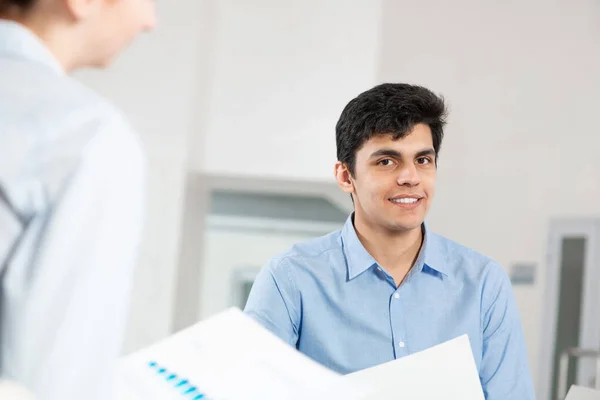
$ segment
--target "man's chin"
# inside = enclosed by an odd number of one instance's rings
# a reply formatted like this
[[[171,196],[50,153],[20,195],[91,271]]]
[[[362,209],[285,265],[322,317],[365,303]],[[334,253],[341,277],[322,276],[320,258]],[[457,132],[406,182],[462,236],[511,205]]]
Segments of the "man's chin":
[[[419,229],[421,229],[423,222],[423,220],[412,219],[410,220],[403,220],[395,221],[391,228],[395,231],[400,232],[406,232],[413,231]]]

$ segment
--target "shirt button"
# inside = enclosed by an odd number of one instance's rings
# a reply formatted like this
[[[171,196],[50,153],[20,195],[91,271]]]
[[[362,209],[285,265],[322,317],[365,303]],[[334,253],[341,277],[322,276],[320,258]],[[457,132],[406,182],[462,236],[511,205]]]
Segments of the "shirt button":
[[[399,299],[400,297],[399,293],[395,293],[394,296],[395,299]]]
[[[405,347],[405,343],[402,341],[400,341],[398,345],[400,348],[404,348]]]

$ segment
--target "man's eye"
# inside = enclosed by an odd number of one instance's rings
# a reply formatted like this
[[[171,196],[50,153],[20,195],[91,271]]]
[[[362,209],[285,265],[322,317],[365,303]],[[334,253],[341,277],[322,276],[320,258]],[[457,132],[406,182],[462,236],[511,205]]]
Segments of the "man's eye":
[[[417,161],[418,163],[424,165],[424,164],[428,164],[432,162],[430,158],[426,157],[420,157],[422,158],[418,158]]]
[[[380,161],[377,163],[383,166],[388,166],[392,164],[394,162],[390,159],[385,159]]]

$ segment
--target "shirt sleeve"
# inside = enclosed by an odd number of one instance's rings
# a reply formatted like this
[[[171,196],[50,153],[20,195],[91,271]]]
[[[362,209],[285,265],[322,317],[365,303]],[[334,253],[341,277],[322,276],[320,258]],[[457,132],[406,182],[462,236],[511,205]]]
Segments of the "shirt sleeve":
[[[300,318],[299,314],[300,306],[300,298],[291,276],[291,267],[286,260],[272,260],[261,269],[255,280],[248,298],[244,311],[250,316],[281,339],[296,348],[299,335],[298,331]]]
[[[27,229],[37,233],[24,238],[30,242],[28,247],[35,249],[28,277],[18,276],[24,273],[17,268],[9,270],[4,282],[3,320],[6,324],[2,336],[2,370],[6,377],[24,385],[40,400],[114,399],[116,363],[121,354],[121,346],[128,317],[132,278],[142,226],[145,192],[145,162],[134,134],[124,122],[108,125],[86,145],[81,161],[66,183],[47,217],[33,219]]]
[[[535,400],[530,368],[528,364],[526,347],[519,314],[510,281],[500,266],[496,264],[491,264],[484,282],[483,293],[483,315],[482,319],[483,337],[483,351],[480,372],[480,377],[486,400]]]

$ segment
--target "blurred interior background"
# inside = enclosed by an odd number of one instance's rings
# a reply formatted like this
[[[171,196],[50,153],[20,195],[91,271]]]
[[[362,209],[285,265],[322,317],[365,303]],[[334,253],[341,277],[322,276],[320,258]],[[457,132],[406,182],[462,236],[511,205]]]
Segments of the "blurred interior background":
[[[180,0],[159,2],[159,27],[136,43],[107,74],[87,71],[76,76],[113,100],[126,111],[141,134],[147,152],[150,171],[146,230],[137,275],[125,352],[133,351],[230,306],[242,307],[255,274],[266,260],[296,242],[340,228],[352,207],[347,196],[338,191],[333,179],[335,156],[334,126],[344,105],[357,94],[383,81],[418,83],[444,95],[450,106],[450,117],[440,156],[438,189],[428,221],[433,230],[498,260],[511,277],[523,321],[532,371],[540,400],[549,400],[555,389],[559,356],[566,347],[600,348],[600,172],[598,114],[600,107],[600,3],[595,0],[446,1],[360,0]],[[594,386],[594,360],[574,360],[569,381]]]

